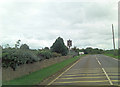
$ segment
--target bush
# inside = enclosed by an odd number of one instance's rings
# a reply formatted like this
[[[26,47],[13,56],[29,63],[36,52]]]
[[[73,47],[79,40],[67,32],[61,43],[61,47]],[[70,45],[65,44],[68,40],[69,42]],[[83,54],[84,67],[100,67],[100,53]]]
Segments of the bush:
[[[51,51],[47,50],[41,50],[43,51],[39,51],[38,54],[39,58],[41,56],[46,59],[48,59],[52,57],[52,55]]]
[[[63,56],[61,54],[54,52],[52,53],[52,57],[58,57]]]
[[[29,50],[15,49],[8,49],[6,50],[7,49],[3,50],[2,61],[2,66],[7,68],[8,67],[14,68],[12,69],[15,70],[17,66],[22,65],[20,64],[31,63],[38,61],[39,59],[34,53]]]

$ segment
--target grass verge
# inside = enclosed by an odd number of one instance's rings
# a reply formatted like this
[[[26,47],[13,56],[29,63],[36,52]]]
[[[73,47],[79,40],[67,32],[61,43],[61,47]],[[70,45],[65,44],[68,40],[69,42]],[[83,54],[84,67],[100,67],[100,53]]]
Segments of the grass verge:
[[[19,78],[16,78],[16,79],[5,82],[3,82],[3,85],[34,85],[39,83],[44,79],[52,75],[60,70],[66,66],[70,64],[78,59],[79,59],[80,56],[76,56],[76,57],[65,60],[59,63],[54,64],[48,67],[42,69],[35,72],[32,72],[31,74],[23,76]]]
[[[104,55],[112,57],[120,60],[120,56],[112,54],[104,54]]]

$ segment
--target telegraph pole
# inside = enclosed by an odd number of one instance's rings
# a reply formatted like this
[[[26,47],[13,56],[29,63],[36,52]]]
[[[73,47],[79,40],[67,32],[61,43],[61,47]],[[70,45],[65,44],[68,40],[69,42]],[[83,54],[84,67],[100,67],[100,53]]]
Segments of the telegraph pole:
[[[114,52],[114,56],[115,54],[115,44],[114,33],[114,28],[112,23],[112,30],[113,38],[113,42]]]

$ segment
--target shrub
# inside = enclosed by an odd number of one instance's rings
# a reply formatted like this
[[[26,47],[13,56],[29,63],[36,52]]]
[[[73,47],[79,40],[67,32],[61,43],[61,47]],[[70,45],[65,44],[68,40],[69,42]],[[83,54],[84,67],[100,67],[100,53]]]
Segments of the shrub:
[[[31,63],[38,61],[39,59],[34,53],[29,50],[17,49],[8,49],[6,50],[7,49],[3,50],[2,61],[2,66],[7,68],[8,67],[14,68],[12,69],[15,70],[17,66],[22,65],[20,64]]]
[[[52,53],[52,57],[58,57],[63,56],[61,54],[54,52]]]
[[[52,57],[52,55],[51,51],[47,50],[41,50],[43,51],[39,51],[37,55],[40,56],[41,56],[46,59],[48,59]]]

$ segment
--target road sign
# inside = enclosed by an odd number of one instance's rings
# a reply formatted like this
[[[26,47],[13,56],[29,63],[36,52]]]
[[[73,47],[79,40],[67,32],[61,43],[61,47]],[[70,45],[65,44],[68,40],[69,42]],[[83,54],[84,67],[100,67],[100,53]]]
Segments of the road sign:
[[[67,40],[67,46],[70,48],[72,45],[72,40]]]

